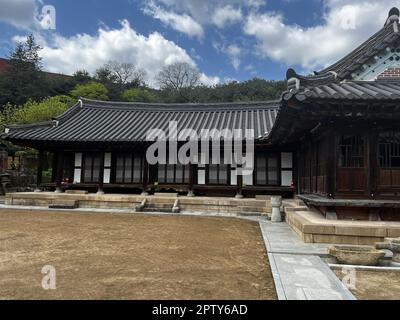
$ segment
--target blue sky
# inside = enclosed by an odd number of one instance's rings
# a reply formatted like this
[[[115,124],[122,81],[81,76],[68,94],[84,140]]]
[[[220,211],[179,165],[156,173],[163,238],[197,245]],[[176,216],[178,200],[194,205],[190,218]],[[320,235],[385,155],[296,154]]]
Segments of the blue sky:
[[[195,66],[202,72],[204,82],[210,84],[232,80],[244,80],[256,77],[268,79],[283,79],[288,67],[293,67],[299,72],[306,73],[322,68],[340,58],[381,28],[391,7],[400,2],[391,0],[224,0],[104,0],[100,1],[90,0],[0,0],[0,56],[7,56],[15,41],[20,40],[29,33],[33,33],[44,48],[42,52],[44,67],[50,71],[68,73],[84,68],[92,72],[98,67],[110,60],[131,62],[148,72],[148,82],[154,86],[157,73],[164,66],[177,61],[185,61]],[[40,23],[43,18],[40,14],[44,5],[52,5],[56,10],[56,30],[44,30]]]

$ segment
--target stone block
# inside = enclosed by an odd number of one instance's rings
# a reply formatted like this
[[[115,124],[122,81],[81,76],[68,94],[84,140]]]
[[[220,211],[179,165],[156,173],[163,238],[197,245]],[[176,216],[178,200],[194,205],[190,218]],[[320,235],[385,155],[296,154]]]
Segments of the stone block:
[[[255,199],[258,200],[264,200],[269,201],[271,200],[271,196],[265,195],[256,195]]]
[[[68,190],[64,193],[68,194],[77,195],[86,195],[90,192],[83,190]]]
[[[351,226],[352,222],[347,222],[348,226],[340,225],[339,225],[335,227],[335,234],[338,235],[352,236],[369,237],[379,237],[383,238],[387,235],[386,228],[377,226],[378,227],[368,227],[356,226],[358,225]]]
[[[400,237],[400,227],[398,228],[387,228],[387,237],[390,238],[396,238]]]
[[[335,227],[331,225],[313,224],[309,222],[308,222],[304,224],[303,225],[302,231],[305,233],[314,234],[326,235],[330,235],[335,234]]]
[[[177,193],[156,193],[155,192],[154,197],[167,198],[176,198],[180,195]]]

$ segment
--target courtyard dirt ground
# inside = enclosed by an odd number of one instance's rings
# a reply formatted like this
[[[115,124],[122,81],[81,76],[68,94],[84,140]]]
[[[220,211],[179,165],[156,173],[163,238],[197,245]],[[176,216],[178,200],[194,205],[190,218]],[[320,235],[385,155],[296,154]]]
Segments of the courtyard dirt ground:
[[[365,271],[356,271],[356,289],[350,291],[360,300],[400,300],[400,272],[391,272],[387,271],[383,272]],[[336,275],[341,279],[344,277],[341,271],[335,271]]]
[[[0,210],[0,299],[206,299],[255,299],[264,300],[277,298],[274,284],[258,223],[238,219],[132,215],[90,214],[71,212],[37,212]],[[46,265],[54,266],[56,270],[56,290],[45,291],[42,287],[42,268]]]

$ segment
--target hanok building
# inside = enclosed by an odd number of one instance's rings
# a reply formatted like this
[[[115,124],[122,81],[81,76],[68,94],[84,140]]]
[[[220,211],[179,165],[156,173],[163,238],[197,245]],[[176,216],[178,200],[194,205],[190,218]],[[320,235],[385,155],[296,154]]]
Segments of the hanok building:
[[[45,186],[60,189],[64,180],[66,188],[84,188],[109,192],[147,192],[157,190],[172,190],[204,195],[246,196],[280,194],[287,196],[299,195],[307,202],[324,210],[331,210],[344,204],[374,208],[381,206],[399,207],[400,184],[400,53],[399,10],[393,7],[383,28],[355,50],[333,65],[310,76],[301,76],[291,69],[287,72],[288,90],[283,93],[280,101],[270,102],[190,105],[131,104],[82,100],[54,121],[29,125],[8,127],[4,138],[16,144],[54,154],[53,184]],[[189,127],[197,131],[204,129],[253,129],[255,134],[254,172],[243,177],[236,174],[237,167],[228,164],[148,165],[145,154],[149,144],[146,140],[146,132],[155,128],[166,130],[170,121],[177,121],[179,130]],[[38,183],[41,184],[41,171],[39,167]]]

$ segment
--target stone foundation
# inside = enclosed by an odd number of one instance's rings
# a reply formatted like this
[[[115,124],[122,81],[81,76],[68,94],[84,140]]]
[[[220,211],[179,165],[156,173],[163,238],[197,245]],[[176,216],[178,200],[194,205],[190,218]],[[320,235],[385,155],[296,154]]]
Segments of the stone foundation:
[[[301,238],[304,242],[309,243],[341,244],[358,245],[373,245],[377,242],[382,242],[385,238],[389,237],[393,238],[400,237],[400,222],[387,222],[365,221],[333,220],[328,220],[318,212],[305,209],[302,207],[298,210],[294,207],[285,207],[286,221],[291,227]]]
[[[136,207],[140,206],[144,199],[147,199],[147,203],[157,205],[169,205],[173,206],[176,200],[178,200],[181,212],[186,213],[232,214],[233,215],[261,215],[270,216],[272,211],[270,200],[245,199],[225,198],[191,197],[164,196],[162,193],[156,196],[124,195],[109,194],[103,195],[92,194],[66,193],[57,194],[57,193],[42,192],[44,193],[16,193],[6,194],[5,205],[47,207],[61,202],[70,201],[77,201],[77,208],[118,209],[126,209],[135,210]]]

